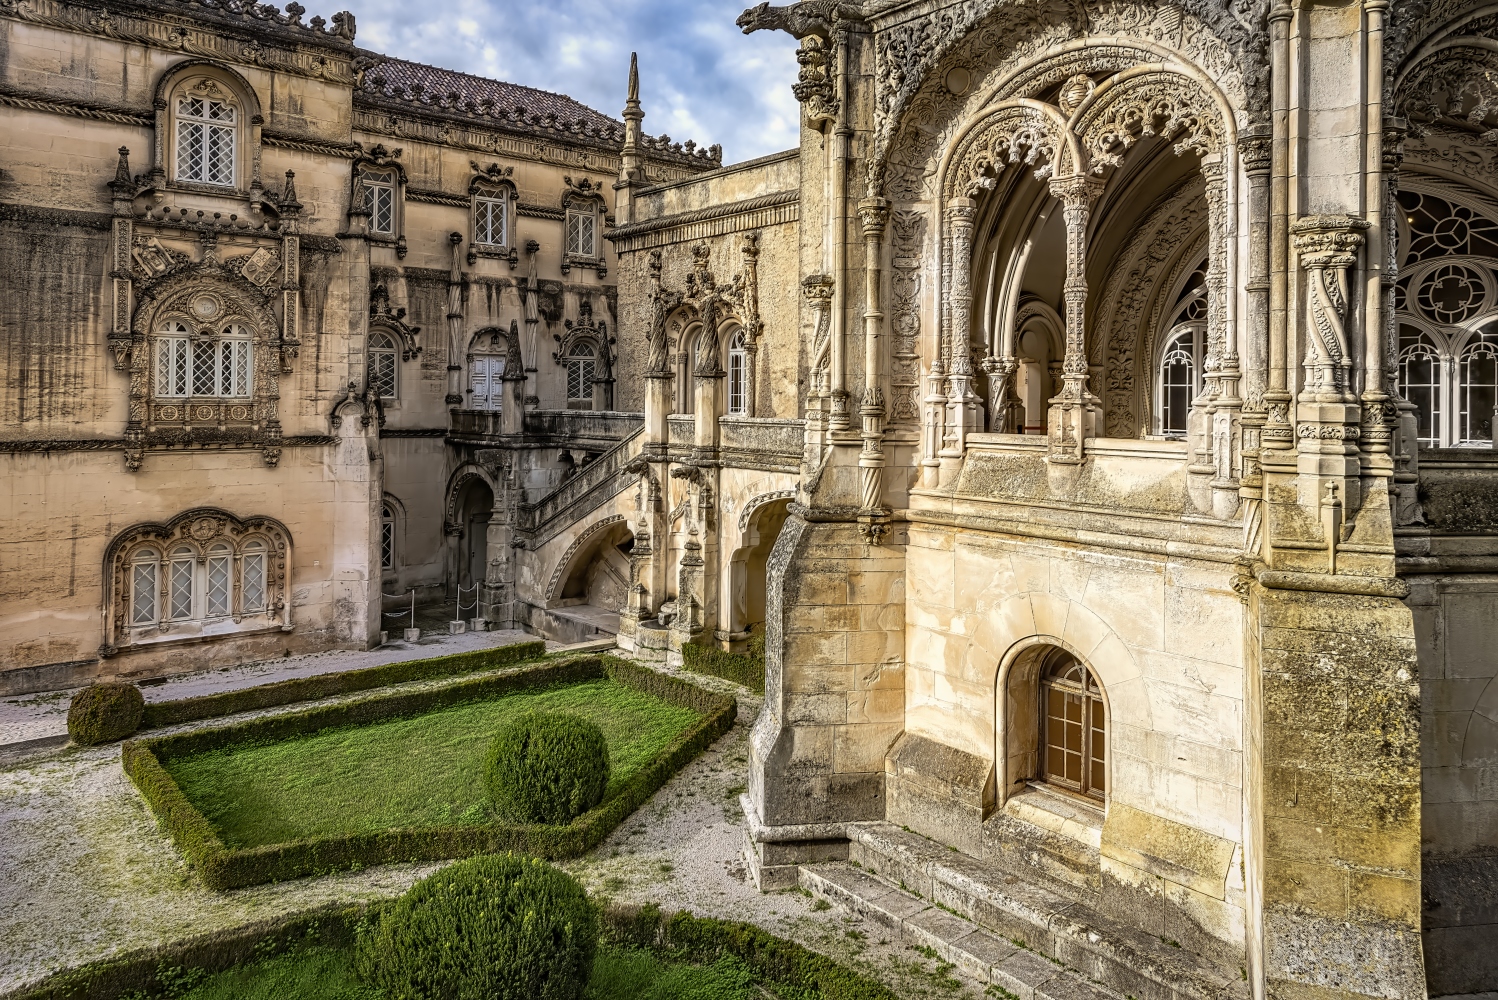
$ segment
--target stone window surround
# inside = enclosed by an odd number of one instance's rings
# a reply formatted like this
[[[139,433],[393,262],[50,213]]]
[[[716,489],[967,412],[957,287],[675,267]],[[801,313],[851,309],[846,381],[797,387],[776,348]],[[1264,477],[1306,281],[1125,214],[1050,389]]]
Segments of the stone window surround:
[[[221,509],[203,507],[183,511],[164,523],[141,523],[118,533],[106,551],[104,591],[105,636],[100,649],[101,656],[111,656],[131,649],[195,643],[268,632],[292,631],[292,603],[289,597],[289,570],[292,554],[290,532],[276,520],[261,516],[242,518]],[[198,563],[205,563],[214,547],[223,545],[233,554],[234,614],[209,619],[204,615],[173,622],[166,608],[158,605],[155,621],[149,625],[131,624],[132,570],[139,552],[150,548],[159,553],[158,588],[163,588],[174,550],[188,545]],[[245,613],[239,611],[240,563],[249,542],[258,542],[265,561],[264,611]]]
[[[151,177],[154,183],[169,190],[244,197],[251,196],[261,188],[261,133],[264,120],[257,94],[244,77],[229,67],[210,60],[193,60],[177,65],[163,74],[154,99],[155,123]],[[177,102],[189,89],[205,81],[218,90],[236,109],[234,165],[234,182],[228,186],[178,178],[176,148],[177,126]]]

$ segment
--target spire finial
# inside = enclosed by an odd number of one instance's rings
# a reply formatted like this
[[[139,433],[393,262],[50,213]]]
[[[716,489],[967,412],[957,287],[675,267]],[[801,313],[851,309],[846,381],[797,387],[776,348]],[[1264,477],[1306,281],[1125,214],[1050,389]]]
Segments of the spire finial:
[[[632,52],[628,83],[627,103],[639,104],[639,89],[638,58],[636,52]]]

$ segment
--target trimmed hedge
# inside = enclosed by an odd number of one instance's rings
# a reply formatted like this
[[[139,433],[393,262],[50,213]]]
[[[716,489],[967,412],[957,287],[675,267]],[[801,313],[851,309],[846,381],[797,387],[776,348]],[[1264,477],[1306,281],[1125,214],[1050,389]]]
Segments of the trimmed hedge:
[[[712,647],[690,643],[682,645],[683,666],[688,671],[715,676],[746,686],[758,693],[763,694],[765,689],[765,636],[762,629],[749,636],[747,652],[743,653],[731,653]]]
[[[286,680],[248,688],[183,699],[147,704],[142,725],[146,728],[156,728],[373,689],[412,681],[439,678],[504,667],[539,658],[545,654],[545,641],[536,640],[456,654]]]
[[[392,904],[387,902],[368,906],[333,906],[192,938],[182,942],[134,952],[54,974],[32,986],[4,995],[0,1000],[119,1000],[125,994],[140,990],[156,996],[186,972],[215,973],[284,952],[300,944],[353,947],[359,925],[376,918]],[[707,964],[726,954],[737,957],[781,996],[800,1000],[898,1000],[895,994],[878,982],[807,949],[748,924],[695,917],[685,912],[665,914],[656,906],[600,906],[600,943],[649,951],[667,958]]]
[[[500,674],[468,679],[438,688],[376,696],[208,729],[127,741],[122,749],[122,765],[161,824],[210,888],[223,890],[329,872],[396,862],[423,862],[511,851],[552,859],[575,857],[589,850],[654,794],[667,780],[732,727],[736,713],[735,700],[623,660],[593,656],[563,660]],[[210,822],[191,804],[162,762],[244,742],[274,742],[327,729],[422,714],[440,708],[519,691],[599,679],[605,677],[699,713],[704,717],[631,777],[616,794],[564,826],[497,824],[386,830],[372,833],[306,839],[242,849],[227,849]]]
[[[140,727],[144,711],[144,699],[139,689],[132,685],[123,683],[96,683],[88,686],[76,693],[71,700],[67,720],[68,733],[73,742],[85,746],[95,746],[123,739],[135,733]]]
[[[484,771],[487,786],[499,816],[515,823],[565,823],[599,804],[604,795],[610,772],[609,746],[599,726],[579,716],[561,712],[529,712],[503,724],[487,751]]]
[[[708,965],[723,955],[732,955],[746,964],[756,975],[770,983],[779,995],[821,998],[825,1000],[898,1000],[896,995],[878,982],[858,974],[828,958],[750,924],[696,917],[685,911],[667,914],[654,904],[643,906],[615,906],[604,911],[601,942],[621,947],[638,948],[663,953],[673,959]]]
[[[406,894],[384,906],[371,932],[360,937],[354,965],[361,979],[392,997],[455,997],[491,1000],[576,1000],[581,997],[591,974],[598,938],[598,914],[576,878],[537,859],[507,854],[473,858],[445,868],[417,882]]]

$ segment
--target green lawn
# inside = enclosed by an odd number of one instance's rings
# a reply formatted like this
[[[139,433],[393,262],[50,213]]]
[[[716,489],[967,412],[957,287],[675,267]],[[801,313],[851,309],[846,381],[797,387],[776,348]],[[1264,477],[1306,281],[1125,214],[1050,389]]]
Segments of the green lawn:
[[[169,994],[182,1000],[383,1000],[383,995],[361,984],[352,971],[350,950],[313,946],[210,976],[188,976]],[[600,946],[585,1000],[750,1000],[754,975],[740,962],[728,955],[709,967],[669,962],[651,954]]]
[[[189,799],[213,825],[228,848],[246,848],[307,838],[365,833],[388,829],[454,824],[480,825],[494,821],[482,782],[482,759],[495,730],[504,719],[527,710],[570,712],[592,720],[602,729],[611,749],[611,777],[606,797],[700,719],[699,714],[608,679],[533,692],[525,692],[444,709],[414,717],[334,730],[283,741],[229,747],[165,762],[167,769]]]

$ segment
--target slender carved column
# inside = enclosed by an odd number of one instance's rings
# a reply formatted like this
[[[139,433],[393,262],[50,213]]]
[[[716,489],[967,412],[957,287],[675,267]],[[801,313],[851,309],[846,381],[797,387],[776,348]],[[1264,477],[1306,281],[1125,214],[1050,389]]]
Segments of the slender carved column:
[[[1064,286],[1066,339],[1061,391],[1051,402],[1049,420],[1050,462],[1064,464],[1077,464],[1083,460],[1084,441],[1095,434],[1099,399],[1089,391],[1085,336],[1085,314],[1088,292],[1086,277],[1086,239],[1091,210],[1102,190],[1102,183],[1094,178],[1078,176],[1051,181],[1051,192],[1062,204],[1067,233],[1067,273]]]
[[[831,346],[831,306],[834,282],[830,276],[818,274],[806,277],[802,283],[803,293],[814,314],[814,328],[809,363],[810,380],[806,413],[806,446],[805,461],[812,466],[819,463],[827,445],[830,428],[831,385],[830,380]]]
[[[950,238],[949,326],[947,336],[949,364],[946,399],[948,414],[942,448],[939,454],[943,479],[955,472],[965,452],[967,434],[980,429],[981,402],[973,390],[974,373],[970,344],[972,300],[971,281],[973,227],[977,204],[970,198],[953,199],[947,210]]]
[[[1288,390],[1289,273],[1288,236],[1289,212],[1289,124],[1290,78],[1294,72],[1290,64],[1290,30],[1294,12],[1288,1],[1278,0],[1270,13],[1271,47],[1271,98],[1273,121],[1271,127],[1270,229],[1269,240],[1270,278],[1269,308],[1270,320],[1268,373],[1265,394],[1265,425],[1261,435],[1261,449],[1294,449],[1295,435],[1290,420],[1291,396]]]
[[[299,226],[297,221],[302,207],[296,196],[293,171],[288,170],[282,200],[281,213],[283,217],[282,236],[283,279],[282,284],[283,325],[280,352],[282,373],[291,373],[292,361],[299,355],[300,338]]]
[[[462,366],[460,362],[463,346],[461,342],[463,319],[461,297],[462,277],[461,266],[463,258],[462,246],[463,234],[453,231],[449,236],[451,251],[451,261],[447,291],[447,317],[449,337],[448,351],[446,404],[453,407],[461,406],[464,401],[461,382]]]
[[[860,530],[871,543],[878,544],[889,529],[888,511],[883,502],[885,457],[883,451],[885,409],[882,335],[885,316],[881,299],[882,243],[889,217],[888,203],[883,199],[871,199],[861,203],[858,208],[864,243],[866,272],[865,345],[865,393],[861,408],[863,445],[859,460],[861,493]]]
[[[672,389],[675,378],[666,324],[670,310],[662,284],[662,260],[660,250],[650,252],[647,275],[652,287],[653,314],[648,343],[646,369],[645,434],[644,453],[651,462],[665,462],[668,443],[668,417],[672,408]]]
[[[759,311],[757,266],[760,253],[759,235],[756,231],[745,234],[741,252],[744,270],[743,302],[745,313],[745,404],[745,416],[752,417],[757,416],[757,394],[758,390],[757,363],[759,340],[763,327]]]
[[[1272,163],[1272,126],[1259,124],[1247,127],[1241,134],[1239,148],[1248,184],[1248,227],[1247,312],[1243,326],[1242,392],[1243,461],[1239,495],[1245,500],[1259,500],[1262,495],[1262,477],[1259,463],[1261,435],[1267,417],[1264,398],[1268,385],[1270,305],[1270,182]]]
[[[121,146],[118,151],[119,156],[115,178],[109,184],[112,196],[114,218],[112,223],[113,235],[111,278],[112,284],[112,321],[108,338],[109,346],[114,356],[114,368],[123,371],[132,346],[131,330],[133,309],[132,255],[134,247],[134,224],[133,201],[137,189],[129,173],[129,148]]]
[[[1356,263],[1359,249],[1364,243],[1369,222],[1354,217],[1317,215],[1300,219],[1292,227],[1296,250],[1308,277],[1306,327],[1307,333],[1306,382],[1300,398],[1308,402],[1353,402],[1356,398],[1350,390],[1353,361],[1347,323],[1350,314],[1349,271]]]

